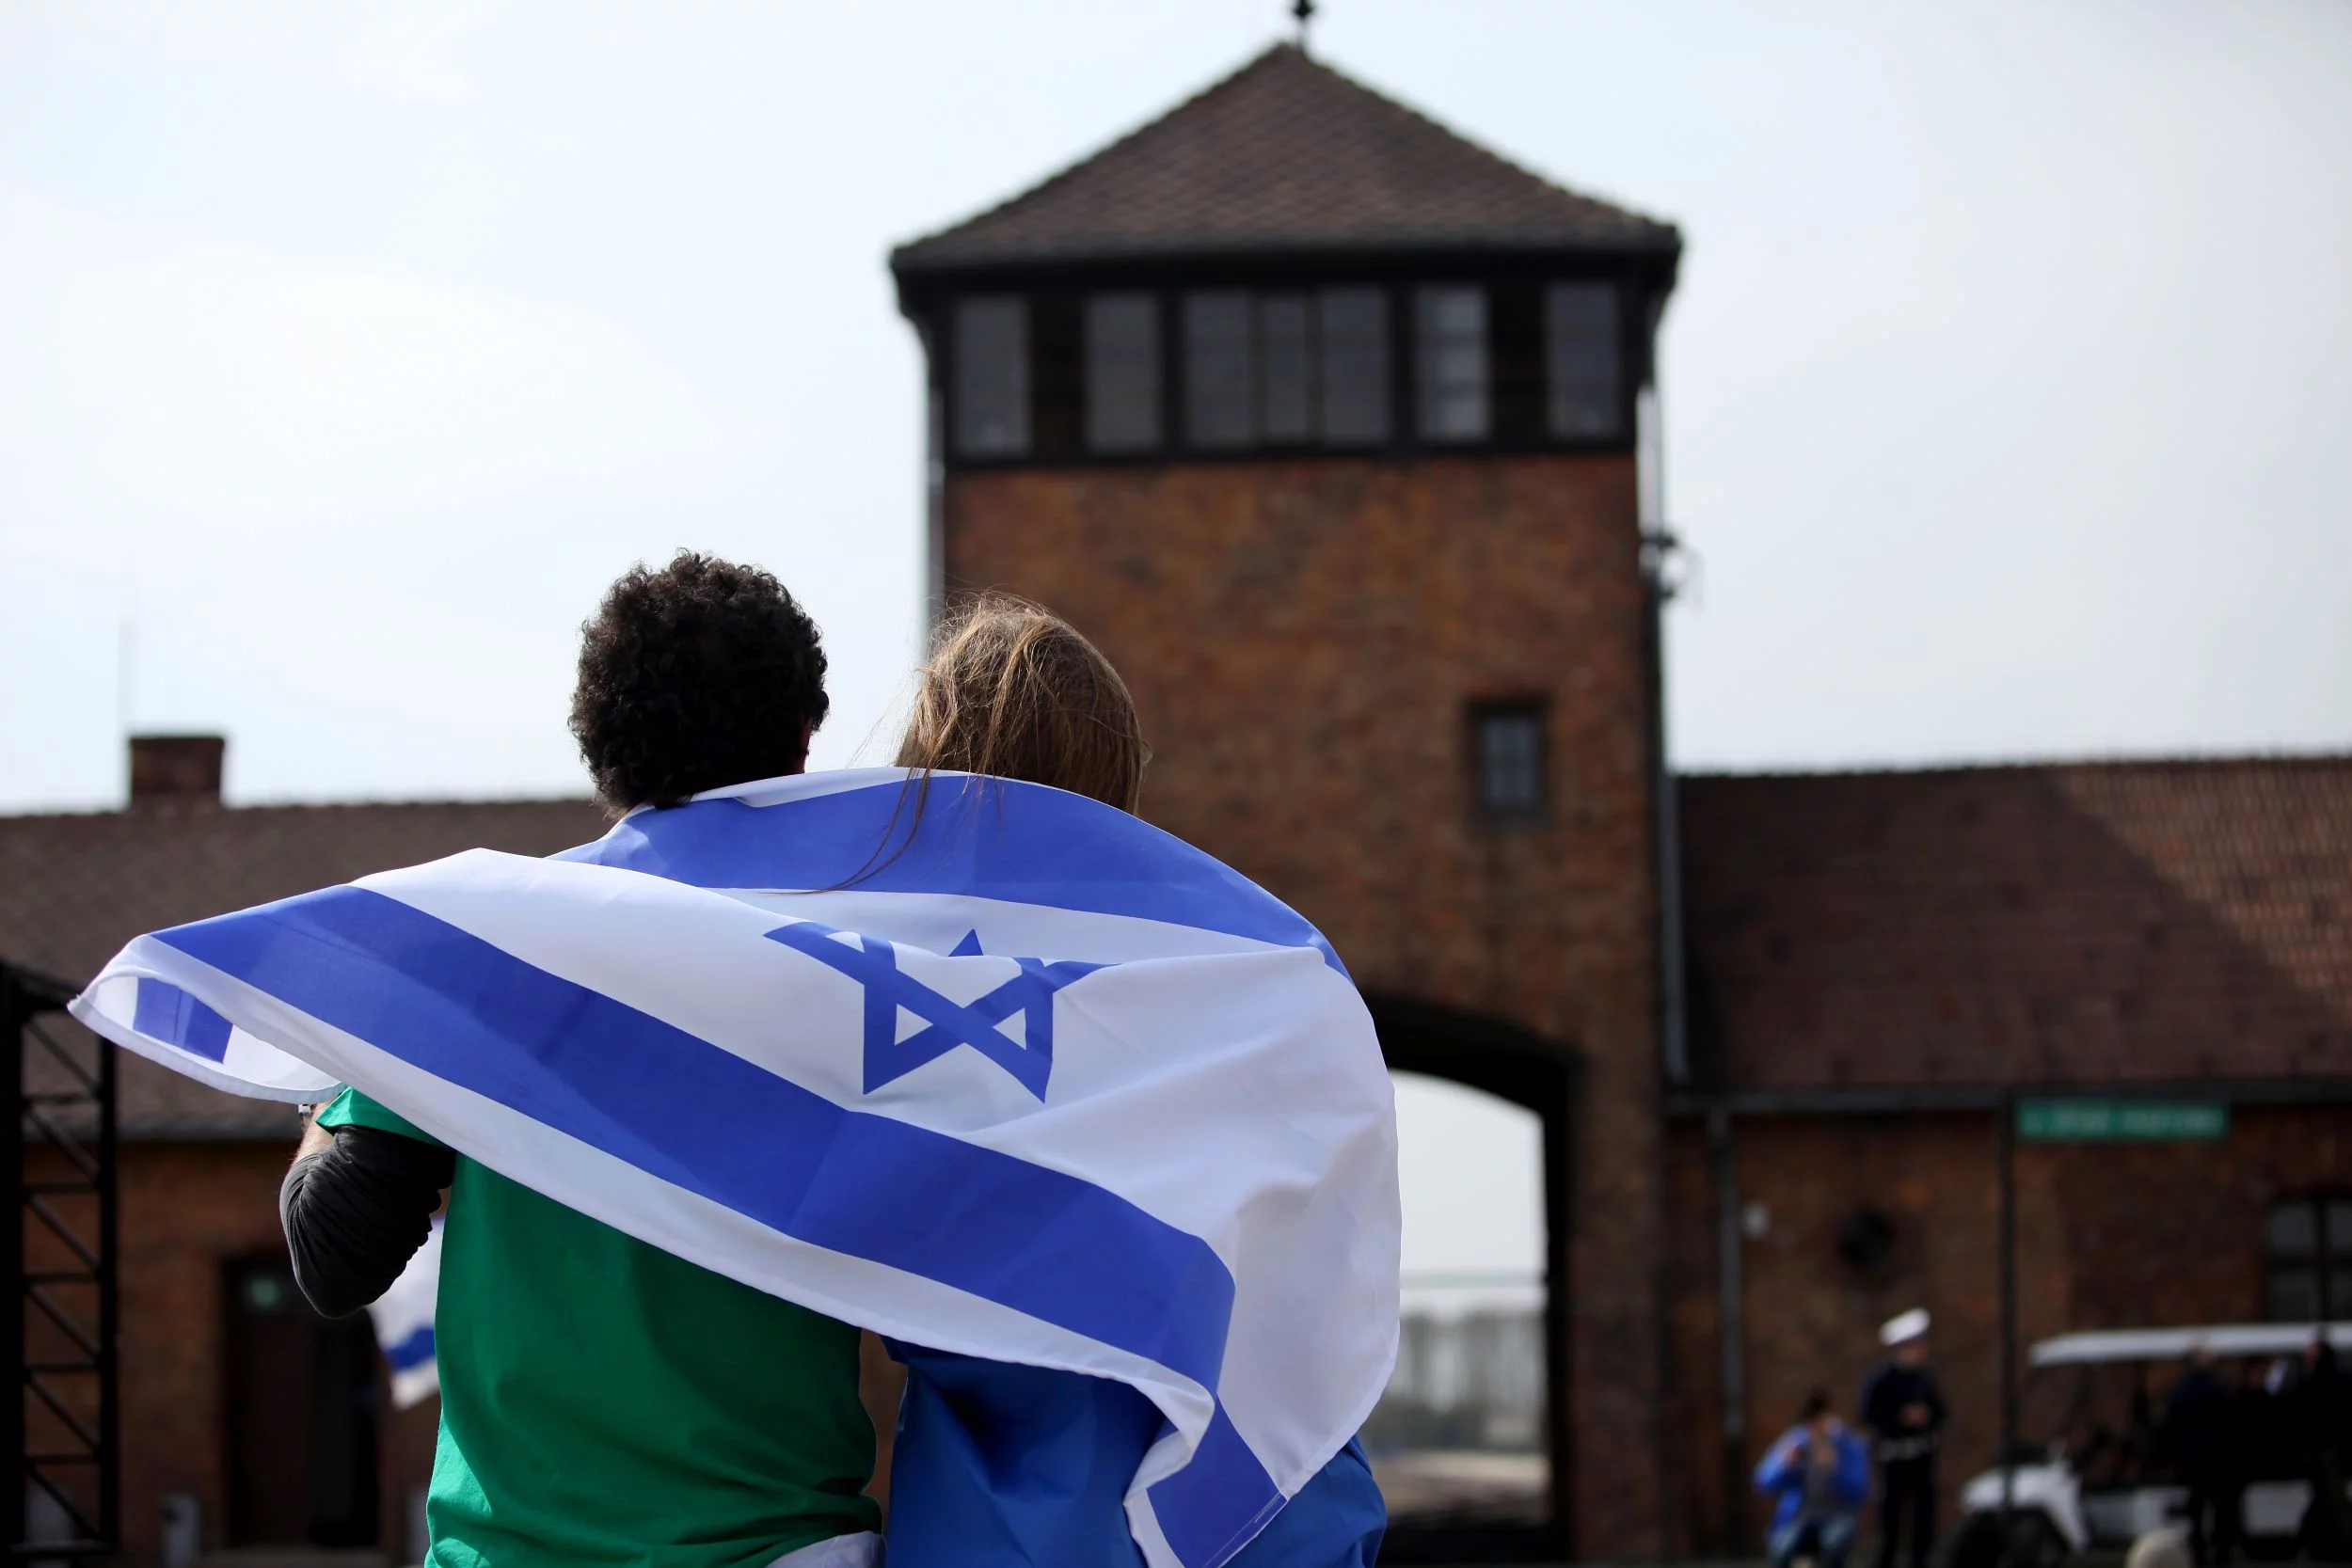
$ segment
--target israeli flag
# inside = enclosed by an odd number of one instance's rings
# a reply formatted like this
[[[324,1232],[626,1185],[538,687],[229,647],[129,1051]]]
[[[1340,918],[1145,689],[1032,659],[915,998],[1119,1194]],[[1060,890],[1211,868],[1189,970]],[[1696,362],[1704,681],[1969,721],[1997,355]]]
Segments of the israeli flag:
[[[653,1245],[814,1310],[937,1351],[1114,1378],[1151,1398],[1168,1422],[1125,1495],[1130,1528],[1152,1568],[1215,1568],[1237,1553],[1351,1437],[1381,1394],[1396,1350],[1399,1220],[1391,1090],[1368,1012],[1329,944],[1294,911],[1213,859],[1119,810],[1057,789],[971,776],[880,769],[790,777],[709,792],[679,809],[633,813],[598,842],[543,861],[482,850],[134,940],[72,1006],[90,1028],[189,1075],[240,1094],[314,1102],[348,1083],[470,1158]]]

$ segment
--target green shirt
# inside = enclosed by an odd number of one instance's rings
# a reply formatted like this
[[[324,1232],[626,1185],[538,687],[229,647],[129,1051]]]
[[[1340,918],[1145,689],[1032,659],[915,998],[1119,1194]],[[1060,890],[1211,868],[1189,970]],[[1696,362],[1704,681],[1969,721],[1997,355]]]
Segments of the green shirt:
[[[460,1155],[446,1212],[435,1339],[442,1394],[441,1426],[428,1503],[432,1563],[441,1568],[535,1568],[553,1564],[660,1562],[665,1568],[758,1568],[788,1551],[840,1534],[879,1528],[877,1506],[862,1494],[874,1462],[873,1428],[859,1400],[857,1330],[691,1264],[576,1212]],[[349,1089],[318,1117],[321,1127],[363,1125],[426,1139],[411,1123]]]

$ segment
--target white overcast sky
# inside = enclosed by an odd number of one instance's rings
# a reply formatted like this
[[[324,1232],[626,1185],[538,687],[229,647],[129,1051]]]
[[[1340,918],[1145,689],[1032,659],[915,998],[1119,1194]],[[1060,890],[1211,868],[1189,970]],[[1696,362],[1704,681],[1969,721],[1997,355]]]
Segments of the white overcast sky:
[[[688,543],[768,562],[813,605],[834,650],[837,703],[818,760],[846,761],[883,719],[917,643],[918,359],[883,271],[885,249],[1016,190],[1226,71],[1282,32],[1282,0],[618,6],[12,3],[0,31],[0,811],[118,800],[122,726],[227,731],[235,800],[572,793],[583,784],[562,724],[576,626],[617,569]],[[1690,247],[1663,340],[1669,508],[1702,572],[1671,621],[1674,745],[1688,766],[1800,767],[2058,755],[2344,748],[2352,738],[2352,8],[2334,0],[1813,5],[1326,0],[1316,45],[1330,60],[1553,177],[1678,222]]]
[[[119,800],[123,727],[227,732],[231,798],[242,801],[578,793],[585,784],[562,725],[577,625],[618,569],[686,544],[769,563],[812,606],[833,651],[836,706],[817,761],[846,762],[884,721],[918,645],[919,363],[883,271],[885,248],[1003,198],[1229,71],[1282,32],[1283,0],[1071,0],[733,5],[9,3],[0,27],[0,810],[106,807]],[[2029,4],[1587,4],[1573,0],[1326,0],[1315,44],[1325,57],[1551,177],[1681,224],[1689,249],[1663,338],[1669,510],[1702,570],[1671,623],[1673,744],[1685,766],[1786,768],[1996,758],[2346,748],[2352,730],[2352,7],[2336,0],[2035,0]],[[1466,1240],[1454,1266],[1524,1247]]]

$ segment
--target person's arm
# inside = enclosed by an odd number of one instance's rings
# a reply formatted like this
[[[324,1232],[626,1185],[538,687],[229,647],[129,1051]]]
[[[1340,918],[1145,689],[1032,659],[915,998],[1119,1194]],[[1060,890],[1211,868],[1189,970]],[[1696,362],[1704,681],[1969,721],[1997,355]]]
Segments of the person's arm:
[[[1836,1466],[1833,1480],[1835,1493],[1848,1507],[1858,1508],[1868,1498],[1871,1482],[1871,1468],[1867,1446],[1857,1433],[1847,1431],[1839,1433],[1836,1441]]]
[[[2150,1430],[2147,1454],[2152,1463],[2169,1464],[2175,1457],[2185,1418],[2181,1386],[2177,1385],[2167,1396],[2162,1412]]]
[[[297,1285],[314,1308],[332,1319],[356,1313],[381,1296],[429,1236],[431,1218],[453,1175],[454,1156],[447,1148],[365,1124],[325,1128],[311,1120],[280,1190],[280,1212]]]
[[[885,1530],[889,1516],[891,1475],[898,1424],[908,1381],[908,1369],[892,1357],[883,1339],[870,1330],[860,1330],[860,1399],[876,1432],[875,1469],[866,1490],[880,1507]]]
[[[1880,1408],[1883,1403],[1888,1369],[1883,1366],[1874,1370],[1866,1379],[1858,1398],[1856,1409],[1858,1424],[1883,1434],[1887,1424],[1884,1412]]]
[[[1796,1433],[1785,1434],[1772,1445],[1759,1462],[1754,1475],[1755,1489],[1760,1494],[1772,1494],[1784,1490],[1793,1483],[1802,1484],[1802,1462],[1799,1457],[1803,1445],[1803,1428]]]

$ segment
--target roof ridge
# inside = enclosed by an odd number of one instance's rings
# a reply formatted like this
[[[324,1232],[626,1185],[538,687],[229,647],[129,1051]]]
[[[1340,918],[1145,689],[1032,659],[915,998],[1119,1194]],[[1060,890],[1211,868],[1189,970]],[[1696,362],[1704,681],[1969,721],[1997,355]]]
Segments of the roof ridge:
[[[20,823],[72,821],[183,821],[192,817],[246,817],[267,814],[328,813],[466,809],[497,809],[595,806],[593,796],[550,796],[334,800],[282,800],[233,805],[212,800],[144,802],[135,809],[119,806],[0,813],[0,830]]]
[[[1676,251],[1680,235],[1670,224],[1569,185],[1478,141],[1426,111],[1281,41],[1153,117],[977,213],[893,247],[890,264],[900,274],[966,264],[1221,249],[1484,245]]]
[[[895,245],[889,254],[894,263],[901,255],[979,223],[1068,181],[1071,177],[1195,105],[1239,82],[1246,75],[1276,59],[1285,49],[1304,55],[1295,43],[1278,41],[1227,73],[1206,85],[1154,116],[989,206],[942,228]]]
[[[1662,229],[1673,229],[1673,225],[1608,198],[1577,189],[1476,139],[1406,100],[1343,72],[1286,42],[1275,47],[1296,50],[1304,63],[1365,94],[1390,109],[1406,116],[1509,172],[1534,181],[1555,192],[1611,210],[1622,216]]]
[[[2273,768],[2281,770],[2352,767],[2352,752],[2294,752],[2281,750],[2246,752],[1998,760],[1867,766],[1836,766],[1751,768],[1696,768],[1677,770],[1677,779],[1683,782],[1757,782],[1776,780],[1910,778],[1956,775],[2077,772],[2220,771],[2225,769]]]

